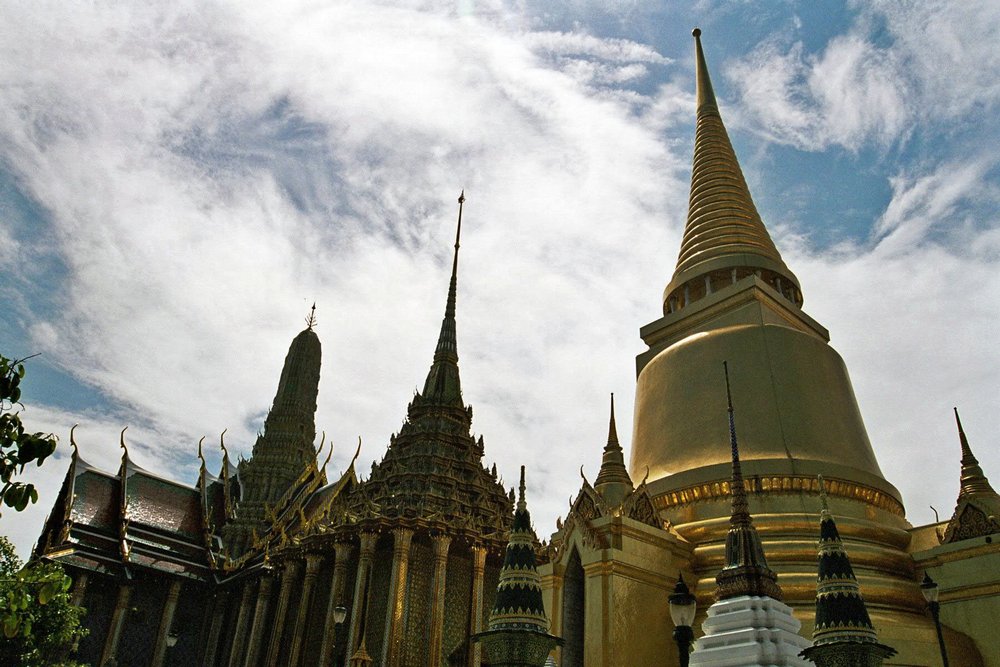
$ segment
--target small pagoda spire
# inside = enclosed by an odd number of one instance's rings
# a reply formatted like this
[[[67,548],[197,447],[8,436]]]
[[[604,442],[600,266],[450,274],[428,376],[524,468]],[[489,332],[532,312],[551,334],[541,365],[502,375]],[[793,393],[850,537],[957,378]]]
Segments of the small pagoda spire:
[[[777,583],[777,575],[768,567],[761,540],[752,522],[740,462],[727,362],[723,362],[726,384],[732,463],[732,478],[730,484],[732,499],[732,508],[729,531],[727,535],[725,551],[726,564],[717,576],[716,598],[721,600],[745,595],[770,597],[781,601],[782,593]]]
[[[813,635],[813,646],[803,650],[799,655],[821,667],[834,667],[845,664],[877,667],[896,653],[894,649],[879,643],[849,559],[829,508],[823,478],[818,476],[821,501],[820,536],[818,547],[818,570],[815,624]]]
[[[711,290],[706,285],[722,280],[725,285],[755,272],[797,305],[802,303],[798,280],[782,260],[755,206],[719,111],[700,39],[701,29],[695,28],[692,33],[695,39],[696,73],[696,129],[688,215],[675,272],[664,293],[664,313],[670,313]]]
[[[595,490],[612,506],[620,505],[626,495],[634,489],[633,483],[624,463],[623,451],[619,443],[616,426],[614,400],[613,392],[611,398],[608,440],[603,452],[602,464],[594,485]]]
[[[987,493],[997,495],[990,484],[972,451],[962,425],[958,411],[956,406],[954,411],[960,442],[962,456],[961,461],[961,494],[967,494]]]
[[[462,407],[461,387],[458,366],[456,323],[457,277],[463,207],[465,199],[463,190],[458,199],[459,208],[452,268],[445,312],[435,350],[433,362],[424,385],[422,395],[423,399],[436,403]]]
[[[961,422],[957,408],[953,408],[961,446],[961,485],[955,511],[946,528],[943,539],[946,543],[988,535],[1000,532],[1000,495],[994,490],[973,453]]]
[[[500,572],[495,604],[490,615],[488,630],[473,636],[471,640],[482,643],[491,665],[506,667],[542,666],[550,650],[563,641],[547,633],[549,625],[544,608],[540,576],[536,568],[535,545],[537,538],[533,529],[525,498],[525,467],[521,465],[518,499],[503,565]]]

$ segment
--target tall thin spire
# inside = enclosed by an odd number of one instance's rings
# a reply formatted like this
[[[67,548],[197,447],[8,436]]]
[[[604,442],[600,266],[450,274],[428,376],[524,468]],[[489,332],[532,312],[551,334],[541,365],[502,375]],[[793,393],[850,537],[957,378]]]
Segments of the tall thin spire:
[[[664,312],[671,312],[704,295],[720,284],[725,285],[755,273],[799,306],[802,302],[797,279],[784,263],[768,233],[755,206],[719,111],[700,39],[701,31],[696,28],[692,33],[695,39],[697,120],[688,216],[675,272],[664,293]]]
[[[465,199],[464,189],[458,199],[459,208],[452,268],[445,312],[435,350],[433,363],[426,380],[422,394],[424,399],[432,402],[458,406],[462,405],[460,379],[458,369],[456,319],[458,255],[459,251],[463,208]]]
[[[722,600],[743,595],[764,596],[781,600],[782,594],[777,582],[777,575],[768,567],[760,538],[752,522],[740,462],[727,362],[723,362],[726,384],[732,463],[732,476],[730,484],[732,507],[729,531],[727,535],[725,552],[726,564],[717,576],[716,598]]]
[[[611,397],[608,441],[603,451],[602,464],[594,485],[595,490],[602,495],[607,503],[613,506],[621,503],[625,497],[634,487],[624,462],[623,452],[618,440],[614,406],[614,396],[612,392]]]
[[[876,632],[860,592],[860,588],[833,517],[829,509],[823,478],[818,476],[821,500],[820,537],[818,547],[818,568],[815,622],[812,647],[806,648],[800,655],[821,667],[831,667],[847,664],[876,667],[897,652],[892,648],[878,643]]]

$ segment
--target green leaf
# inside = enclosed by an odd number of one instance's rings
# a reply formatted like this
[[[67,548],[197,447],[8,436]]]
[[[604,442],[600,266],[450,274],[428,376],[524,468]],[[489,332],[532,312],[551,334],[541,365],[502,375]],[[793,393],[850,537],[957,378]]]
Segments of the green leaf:
[[[13,484],[7,489],[3,499],[4,503],[10,507],[16,507],[20,500],[24,492],[23,487],[19,484]]]
[[[3,622],[3,633],[6,638],[11,639],[17,636],[19,627],[18,618],[11,614],[6,617]]]

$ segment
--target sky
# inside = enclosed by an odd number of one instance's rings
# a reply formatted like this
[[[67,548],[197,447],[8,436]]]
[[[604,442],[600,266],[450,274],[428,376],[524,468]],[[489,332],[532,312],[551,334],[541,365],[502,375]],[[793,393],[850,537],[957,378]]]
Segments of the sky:
[[[28,357],[22,416],[30,429],[60,436],[56,457],[24,474],[39,486],[40,502],[21,513],[4,510],[0,528],[27,555],[68,466],[71,425],[85,461],[116,471],[122,427],[134,463],[170,478],[195,482],[199,437],[214,443],[224,428],[230,453],[247,457],[274,394],[285,353],[314,300],[323,352],[317,425],[335,445],[328,475],[339,476],[362,437],[359,471],[381,456],[427,372],[445,304],[458,193],[466,190],[457,311],[464,398],[474,407],[473,427],[509,487],[527,464],[528,499],[538,533],[545,538],[580,487],[579,466],[594,480],[607,434],[608,394],[615,391],[621,443],[628,453],[639,327],[658,318],[686,216],[694,126],[693,27],[699,26],[721,110],[759,210],[786,262],[801,280],[806,312],[826,326],[845,361],[882,471],[901,493],[914,525],[950,517],[958,493],[959,453],[951,408],[956,405],[983,469],[1000,485],[1000,457],[995,434],[1000,382],[1000,149],[1000,5],[995,2],[589,2],[584,0],[187,2],[17,3],[6,6],[0,37],[0,354]],[[205,452],[213,469],[221,457],[214,446]]]

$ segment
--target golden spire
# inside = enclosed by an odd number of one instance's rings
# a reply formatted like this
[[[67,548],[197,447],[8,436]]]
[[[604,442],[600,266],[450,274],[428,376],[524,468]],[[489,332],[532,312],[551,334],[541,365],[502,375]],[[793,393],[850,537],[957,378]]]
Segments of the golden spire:
[[[961,495],[981,493],[996,494],[971,450],[956,407],[953,408],[959,435],[962,456],[961,461]]]
[[[993,489],[972,452],[956,408],[954,409],[961,447],[961,486],[955,510],[946,528],[942,541],[947,543],[994,534],[1000,531],[1000,495]]]
[[[761,278],[799,306],[802,302],[797,279],[783,262],[757,211],[719,112],[700,40],[701,30],[696,28],[694,32],[696,51],[697,119],[688,216],[675,272],[664,294],[664,312],[673,312],[711,291],[716,284],[726,285],[759,271]]]
[[[601,468],[593,486],[605,499],[612,506],[620,504],[628,493],[634,489],[633,484],[624,463],[623,452],[618,440],[614,408],[614,395],[612,392],[611,400],[608,442],[604,449]]]

